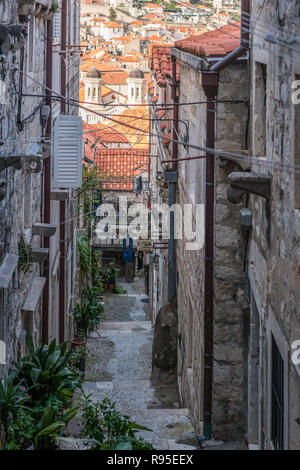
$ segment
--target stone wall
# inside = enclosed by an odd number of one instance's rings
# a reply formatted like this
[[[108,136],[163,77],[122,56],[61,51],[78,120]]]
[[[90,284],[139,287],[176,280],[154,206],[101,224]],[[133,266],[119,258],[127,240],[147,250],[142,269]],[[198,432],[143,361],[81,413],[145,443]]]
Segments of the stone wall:
[[[232,162],[225,162],[216,157],[215,242],[215,269],[214,290],[215,300],[214,323],[214,353],[213,376],[213,432],[215,437],[228,440],[233,438],[240,439],[244,436],[246,425],[245,382],[245,352],[246,348],[245,337],[246,332],[244,319],[243,304],[245,300],[243,263],[246,246],[244,235],[240,226],[240,209],[245,206],[245,201],[237,206],[230,203],[227,198],[228,181],[227,177],[231,172],[241,170],[240,166]],[[217,104],[216,120],[216,148],[238,152],[247,150],[248,145],[247,132],[248,108],[246,103],[221,103]],[[238,64],[232,64],[225,68],[219,75],[219,92],[218,97],[219,101],[231,100],[247,100],[249,93],[249,78],[246,61],[242,61]]]
[[[0,235],[0,265],[7,253],[18,255],[21,237],[34,248],[40,248],[41,240],[37,237],[33,237],[31,231],[24,222],[24,214],[27,210],[26,218],[34,222],[41,222],[41,211],[42,173],[29,173],[25,164],[21,170],[17,170],[11,167],[1,172],[0,178],[6,185],[6,196],[0,203],[0,216],[1,220]],[[5,99],[5,104],[0,104],[0,139],[5,142],[1,147],[1,154],[19,153],[24,154],[30,145],[40,139],[42,132],[39,107],[30,119],[24,121],[41,102],[41,98],[19,98],[20,88],[20,73],[13,69],[13,63],[17,68],[21,68],[21,51],[14,53],[10,52],[0,64],[0,77],[6,86]],[[41,275],[40,264],[33,263],[26,274],[20,269],[16,271],[8,289],[0,289],[0,320],[2,324],[2,339],[7,343],[7,362],[6,371],[10,367],[12,360],[18,357],[24,349],[20,343],[21,333],[24,327],[21,310],[34,277]],[[45,60],[45,30],[43,21],[37,19],[35,25],[35,58],[31,76],[41,82],[44,82]],[[5,0],[0,3],[0,18],[3,23],[18,23],[18,2],[14,0]],[[42,88],[31,80],[23,78],[23,94],[43,94]],[[34,315],[32,333],[36,342],[40,341],[41,311],[39,305]],[[24,69],[27,74],[28,55],[28,41],[25,42]],[[18,108],[20,104],[20,120],[24,122],[22,130],[17,128]],[[30,195],[27,188],[31,188]],[[30,206],[32,211],[27,212]]]
[[[240,207],[235,207],[227,201],[227,175],[238,168],[232,161],[219,167],[219,160],[216,156],[215,243],[215,271],[214,280],[215,290],[213,388],[213,416],[212,420],[214,437],[224,439],[241,438],[245,430],[244,371],[244,332],[242,304],[244,300],[243,283],[243,247],[239,218]],[[178,277],[177,291],[179,328],[178,375],[183,404],[191,409],[194,427],[202,433],[204,354],[204,277],[205,267],[204,250],[187,251],[186,240],[177,242],[176,254]],[[225,104],[221,103],[216,106],[216,148],[230,150],[245,149],[248,111],[245,103]],[[205,163],[202,159],[179,163],[179,179],[177,200],[183,209],[186,204],[192,204],[194,210],[196,204],[205,204]],[[244,100],[248,97],[248,75],[246,62],[242,62],[238,65],[231,65],[219,75],[219,100],[239,99]],[[179,102],[200,101],[205,103],[206,97],[200,85],[200,71],[183,61],[185,56],[181,54],[180,67],[180,89]],[[191,145],[206,146],[206,105],[180,107],[180,119],[187,120],[189,127],[188,140]],[[190,157],[198,155],[200,150],[180,147],[179,157]],[[181,137],[186,133],[185,127],[181,123],[180,128]]]
[[[202,433],[203,385],[204,335],[203,321],[204,299],[204,250],[187,250],[188,239],[184,239],[176,241],[177,290],[178,308],[178,333],[179,337],[178,362],[178,374],[179,390],[181,395],[183,406],[190,408],[194,426],[198,432]],[[177,201],[185,212],[185,204],[191,204],[194,212],[196,204],[204,204],[205,190],[205,164],[203,160],[182,161],[178,165],[178,178]],[[206,132],[205,113],[205,105],[191,105],[193,106],[180,107],[179,118],[188,124],[188,130],[183,123],[179,123],[179,133],[182,139],[186,134],[188,142],[193,145],[204,145]],[[180,79],[179,102],[206,101],[205,95],[200,87],[199,72],[184,62],[180,62]],[[199,150],[179,146],[178,158],[184,158],[199,155]],[[195,218],[193,214],[193,225],[195,229]]]
[[[251,196],[250,205],[253,216],[253,225],[249,253],[249,276],[251,289],[256,303],[264,341],[260,348],[261,359],[260,364],[263,385],[261,391],[256,392],[261,398],[259,433],[261,434],[260,445],[271,449],[271,397],[270,393],[271,381],[271,339],[273,335],[284,362],[284,448],[297,449],[300,445],[300,407],[299,403],[300,379],[290,358],[292,341],[300,339],[299,308],[299,292],[300,288],[299,267],[299,243],[300,239],[299,222],[300,217],[294,190],[296,176],[293,168],[296,156],[296,143],[299,138],[299,121],[295,119],[298,110],[292,101],[292,83],[299,76],[300,68],[296,60],[291,60],[291,50],[272,45],[260,38],[260,46],[253,45],[251,66],[252,72],[252,149],[254,154],[259,145],[255,131],[255,118],[259,98],[255,85],[262,63],[266,71],[266,155],[258,161],[252,161],[252,171],[268,174],[271,178],[270,219],[266,210],[266,201],[256,196]],[[262,1],[256,0],[253,4],[253,10],[262,22],[267,22],[273,31],[281,29],[281,33],[293,36],[299,35],[299,3],[295,0]]]

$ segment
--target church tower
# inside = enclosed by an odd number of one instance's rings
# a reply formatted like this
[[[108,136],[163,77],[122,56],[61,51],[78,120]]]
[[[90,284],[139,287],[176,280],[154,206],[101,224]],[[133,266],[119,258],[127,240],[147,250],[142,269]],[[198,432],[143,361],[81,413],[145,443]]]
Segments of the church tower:
[[[144,104],[146,101],[146,86],[145,88],[146,80],[144,74],[141,70],[137,69],[129,72],[129,76],[127,80],[128,86],[128,104]]]
[[[103,79],[102,79],[100,71],[98,71],[94,66],[93,69],[89,72],[87,74],[85,78],[85,101],[90,103],[97,104],[102,104],[102,91]]]

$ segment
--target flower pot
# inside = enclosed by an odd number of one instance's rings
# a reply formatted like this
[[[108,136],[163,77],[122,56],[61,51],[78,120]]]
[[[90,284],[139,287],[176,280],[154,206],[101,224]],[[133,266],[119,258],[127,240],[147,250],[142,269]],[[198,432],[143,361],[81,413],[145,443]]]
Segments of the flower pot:
[[[112,292],[115,288],[115,285],[113,284],[109,284],[109,288]]]
[[[108,289],[108,284],[104,284],[103,287],[104,285],[104,289]]]
[[[73,349],[77,349],[84,346],[85,346],[85,339],[83,338],[73,338],[71,342],[73,347],[75,348]]]

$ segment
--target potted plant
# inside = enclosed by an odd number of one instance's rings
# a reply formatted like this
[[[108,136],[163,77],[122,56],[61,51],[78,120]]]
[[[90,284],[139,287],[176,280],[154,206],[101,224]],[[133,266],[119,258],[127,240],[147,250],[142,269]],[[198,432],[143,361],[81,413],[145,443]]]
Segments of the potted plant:
[[[86,342],[84,337],[75,337],[71,340],[72,346],[75,349],[79,349],[85,346],[85,342]]]

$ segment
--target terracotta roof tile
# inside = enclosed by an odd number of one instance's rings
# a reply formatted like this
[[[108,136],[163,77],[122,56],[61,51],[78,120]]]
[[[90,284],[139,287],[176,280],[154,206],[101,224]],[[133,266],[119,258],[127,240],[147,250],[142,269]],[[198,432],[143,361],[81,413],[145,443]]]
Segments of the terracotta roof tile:
[[[133,191],[133,180],[136,173],[136,168],[142,165],[147,165],[149,161],[149,154],[148,150],[120,149],[99,149],[96,154],[95,163],[103,179],[103,190]]]
[[[175,42],[175,47],[179,49],[201,57],[216,56],[223,56],[237,48],[240,44],[240,28],[236,27],[240,25],[239,22],[234,25],[227,25],[217,30],[210,31],[199,35],[186,38]]]
[[[166,85],[166,81],[165,76],[172,77],[172,66],[170,50],[170,45],[167,46],[163,45],[149,45],[149,67],[154,73],[157,83],[160,87],[164,87]],[[177,65],[177,80],[179,77],[179,65]]]

